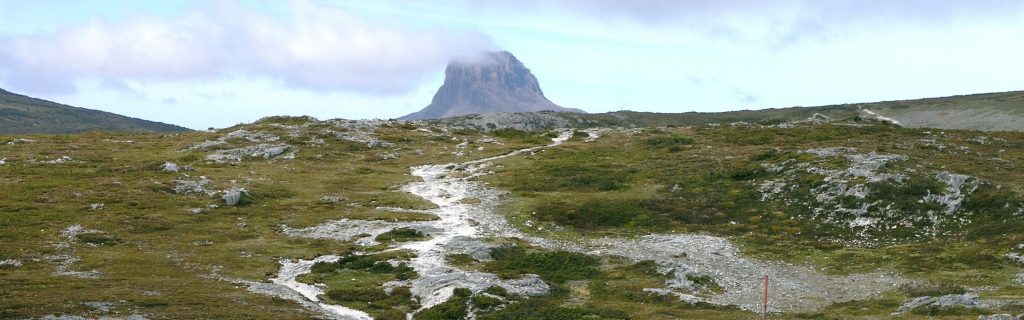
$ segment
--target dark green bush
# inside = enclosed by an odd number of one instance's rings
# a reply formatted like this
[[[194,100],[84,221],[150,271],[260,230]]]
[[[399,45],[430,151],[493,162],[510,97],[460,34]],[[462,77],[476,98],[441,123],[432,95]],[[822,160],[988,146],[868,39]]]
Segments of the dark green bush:
[[[532,251],[520,247],[507,245],[492,249],[491,254],[495,260],[485,264],[483,269],[507,277],[516,277],[526,274],[538,274],[543,280],[559,283],[571,280],[580,280],[593,278],[599,274],[597,267],[599,263],[598,259],[584,254],[564,251]]]
[[[75,236],[80,242],[97,245],[113,245],[121,243],[122,239],[115,237],[110,237],[97,233],[82,233]]]
[[[504,303],[500,299],[493,297],[485,295],[477,295],[472,297],[471,301],[475,308],[482,310],[489,310],[502,305]]]
[[[381,234],[376,237],[375,236],[375,240],[383,242],[388,241],[400,241],[398,242],[410,241],[426,239],[427,237],[421,232],[411,228],[403,227],[401,228],[396,228],[389,231]]]
[[[478,262],[478,260],[467,254],[450,254],[445,257],[448,263],[457,266],[463,266],[472,264]]]
[[[462,320],[466,318],[468,314],[468,307],[467,303],[473,293],[466,288],[456,288],[452,296],[448,301],[429,308],[420,312],[415,315],[415,319],[432,320]]]
[[[343,270],[363,270],[378,274],[391,274],[400,280],[406,280],[416,278],[418,275],[413,268],[403,263],[396,266],[390,264],[387,258],[376,255],[347,255],[332,263],[322,262],[314,264],[311,268],[311,273],[334,273]]]

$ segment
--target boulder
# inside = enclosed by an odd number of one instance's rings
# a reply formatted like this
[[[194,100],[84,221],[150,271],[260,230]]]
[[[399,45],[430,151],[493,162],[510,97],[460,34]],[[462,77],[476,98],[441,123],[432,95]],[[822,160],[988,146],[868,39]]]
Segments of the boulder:
[[[225,191],[222,197],[227,205],[231,206],[244,205],[252,202],[252,199],[247,190],[243,188],[233,188]]]

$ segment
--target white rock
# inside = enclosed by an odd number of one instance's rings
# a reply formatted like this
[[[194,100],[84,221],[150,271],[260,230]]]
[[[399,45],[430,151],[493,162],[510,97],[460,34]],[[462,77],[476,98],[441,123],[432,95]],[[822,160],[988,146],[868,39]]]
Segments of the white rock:
[[[60,158],[48,161],[46,161],[46,163],[55,164],[59,164],[74,160],[71,157],[67,156],[61,156]]]
[[[161,167],[162,170],[168,172],[177,172],[181,169],[177,164],[170,162],[165,162]]]
[[[224,199],[226,204],[230,206],[234,206],[238,205],[243,195],[245,196],[249,196],[248,191],[243,188],[234,188],[224,192],[222,199]]]
[[[204,177],[200,177],[200,179],[196,181],[186,180],[175,180],[176,185],[174,188],[175,193],[180,194],[189,194],[187,195],[207,193],[207,189],[205,189],[213,183],[210,179]]]
[[[26,139],[16,139],[9,141],[5,144],[10,145],[25,144],[38,142],[36,140]]]
[[[15,267],[19,267],[23,265],[23,264],[20,260],[12,259],[8,259],[4,260],[0,260],[0,267],[8,266]]]

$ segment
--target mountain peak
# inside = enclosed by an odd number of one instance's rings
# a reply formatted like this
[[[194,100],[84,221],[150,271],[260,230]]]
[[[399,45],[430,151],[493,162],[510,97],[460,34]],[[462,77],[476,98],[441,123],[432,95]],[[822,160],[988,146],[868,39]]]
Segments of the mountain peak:
[[[469,114],[480,114],[504,112],[535,112],[540,111],[583,112],[582,110],[559,107],[544,96],[537,79],[528,68],[512,54],[506,51],[484,52],[478,55],[456,59],[449,63],[445,72],[445,81],[434,96],[430,105],[418,112],[403,117],[404,120],[430,119],[451,117]]]

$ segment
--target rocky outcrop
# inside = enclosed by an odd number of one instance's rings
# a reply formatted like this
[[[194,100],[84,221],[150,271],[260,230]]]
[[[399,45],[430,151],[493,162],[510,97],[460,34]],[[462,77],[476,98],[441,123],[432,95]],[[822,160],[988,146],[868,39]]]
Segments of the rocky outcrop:
[[[247,158],[252,158],[271,159],[280,156],[284,159],[289,160],[294,158],[294,153],[285,154],[287,152],[293,150],[293,146],[285,144],[274,145],[262,144],[253,146],[223,150],[206,156],[206,159],[215,162],[240,162]]]
[[[512,129],[526,131],[536,131],[562,129],[576,127],[577,123],[558,114],[546,112],[541,112],[537,113],[489,113],[449,119],[445,119],[443,123],[454,128],[487,131],[506,129]]]
[[[191,180],[183,179],[174,181],[176,185],[173,190],[177,194],[193,195],[202,194],[212,195],[212,192],[206,188],[212,185],[212,181],[204,176],[200,176],[198,180]]]
[[[402,120],[436,119],[471,114],[482,114],[502,112],[534,112],[546,110],[564,112],[584,112],[580,110],[561,107],[553,103],[544,96],[537,79],[524,65],[509,52],[486,52],[477,57],[452,61],[446,69],[444,82],[435,95],[430,105],[418,112],[402,117]]]
[[[988,309],[996,309],[1010,307],[1015,308],[1019,306],[1019,302],[1009,300],[981,299],[978,294],[972,293],[966,293],[962,294],[953,294],[935,297],[925,296],[915,298],[906,302],[891,315],[898,315],[903,313],[910,312],[917,308],[924,307],[929,307],[944,310],[955,308],[963,308],[983,310]],[[990,316],[982,316],[978,319],[1007,319],[1000,316],[1003,315],[994,315]],[[1011,316],[1009,319],[1018,319]]]

